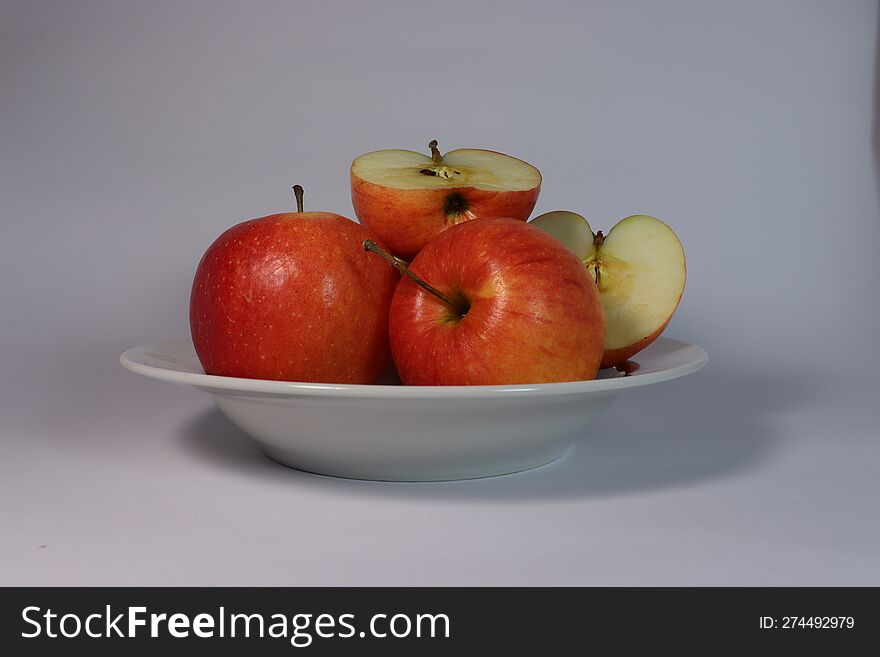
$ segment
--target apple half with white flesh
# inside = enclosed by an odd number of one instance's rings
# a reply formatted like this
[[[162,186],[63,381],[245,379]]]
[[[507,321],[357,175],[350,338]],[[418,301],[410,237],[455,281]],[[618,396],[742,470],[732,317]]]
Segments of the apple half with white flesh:
[[[648,215],[636,215],[621,219],[606,236],[600,231],[594,233],[587,219],[570,211],[553,211],[538,216],[531,223],[558,238],[581,260],[596,283],[604,305],[606,324],[605,348],[601,364],[602,368],[622,365],[630,358],[653,342],[663,332],[676,310],[684,290],[686,278],[686,262],[683,248],[677,236],[667,224]]]
[[[525,222],[531,214],[539,195],[542,178],[537,168],[519,159],[494,151],[478,149],[460,149],[441,154],[435,139],[429,145],[431,155],[407,150],[379,150],[361,155],[353,161],[350,172],[352,203],[358,220],[379,237],[395,255],[410,259],[445,229],[469,220],[486,217],[508,217]]]

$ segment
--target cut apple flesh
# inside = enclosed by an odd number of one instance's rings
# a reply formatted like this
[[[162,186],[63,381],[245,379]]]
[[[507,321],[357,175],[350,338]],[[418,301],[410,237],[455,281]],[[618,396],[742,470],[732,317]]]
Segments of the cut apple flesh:
[[[542,176],[535,167],[519,159],[492,151],[477,149],[461,149],[447,152],[438,163],[430,156],[410,150],[388,150],[376,151],[359,156],[352,164],[352,174],[369,183],[395,189],[412,190],[470,187],[490,191],[529,191],[540,185]]]
[[[594,232],[585,218],[573,212],[555,211],[536,217],[532,223],[557,237],[582,261],[595,281],[602,297],[606,319],[606,331],[604,367],[624,361],[658,337],[675,312],[685,287],[686,267],[684,251],[675,233],[662,221],[646,215],[630,216],[618,222],[606,236]]]

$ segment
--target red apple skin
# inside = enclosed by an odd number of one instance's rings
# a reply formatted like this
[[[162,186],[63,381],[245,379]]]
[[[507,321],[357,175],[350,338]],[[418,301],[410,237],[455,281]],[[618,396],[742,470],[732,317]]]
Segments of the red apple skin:
[[[382,239],[393,253],[405,259],[411,259],[428,243],[449,227],[474,219],[490,217],[507,217],[525,222],[532,213],[540,192],[540,185],[531,190],[519,191],[491,191],[467,187],[444,189],[424,189],[408,190],[391,188],[367,182],[352,174],[350,178],[352,201],[355,213],[361,223],[366,226]],[[445,207],[452,196],[456,194],[466,209],[460,214],[447,214]]]
[[[451,227],[425,246],[410,265],[413,272],[451,298],[465,297],[471,305],[465,317],[458,317],[448,305],[407,278],[400,279],[391,304],[389,325],[392,354],[402,381],[409,385],[487,385],[532,384],[593,379],[598,371],[604,344],[604,311],[596,285],[580,261],[563,244],[544,231],[512,218],[485,218]]]
[[[399,276],[395,271],[376,257],[363,252],[364,239],[376,239],[367,229],[344,217],[330,213],[310,212],[278,214],[244,222],[225,231],[206,251],[196,271],[190,300],[190,323],[194,347],[206,373],[234,377],[330,383],[373,384],[389,362],[388,309]]]

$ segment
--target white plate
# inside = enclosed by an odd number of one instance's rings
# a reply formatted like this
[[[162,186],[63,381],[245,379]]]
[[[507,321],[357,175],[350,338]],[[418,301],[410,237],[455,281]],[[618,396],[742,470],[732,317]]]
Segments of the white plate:
[[[395,385],[340,385],[275,381],[204,375],[190,340],[186,339],[158,343],[130,349],[119,357],[122,365],[133,372],[165,381],[187,385],[211,393],[223,414],[257,441],[269,457],[294,468],[336,476],[373,480],[420,481],[466,479],[510,473],[546,464],[565,454],[577,440],[587,436],[591,424],[622,390],[671,380],[699,370],[709,358],[701,347],[662,337],[635,357],[640,366],[632,375],[622,377],[612,370],[603,370],[597,380],[536,385],[423,387]]]

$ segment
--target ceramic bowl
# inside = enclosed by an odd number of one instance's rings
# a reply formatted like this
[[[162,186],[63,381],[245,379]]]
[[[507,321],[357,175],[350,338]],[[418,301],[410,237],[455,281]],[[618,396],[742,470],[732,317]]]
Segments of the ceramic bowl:
[[[210,393],[223,414],[255,440],[269,457],[291,467],[322,474],[359,479],[406,481],[430,481],[476,478],[515,472],[546,464],[566,454],[576,443],[590,438],[591,426],[617,396],[627,389],[665,382],[698,371],[709,359],[701,347],[662,337],[636,356],[639,368],[626,377],[613,370],[603,370],[596,380],[534,385],[423,387],[387,383],[372,385],[341,385],[249,379],[205,375],[190,340],[183,339],[142,346],[127,351],[119,358],[123,366],[136,373],[167,382],[181,384]]]

